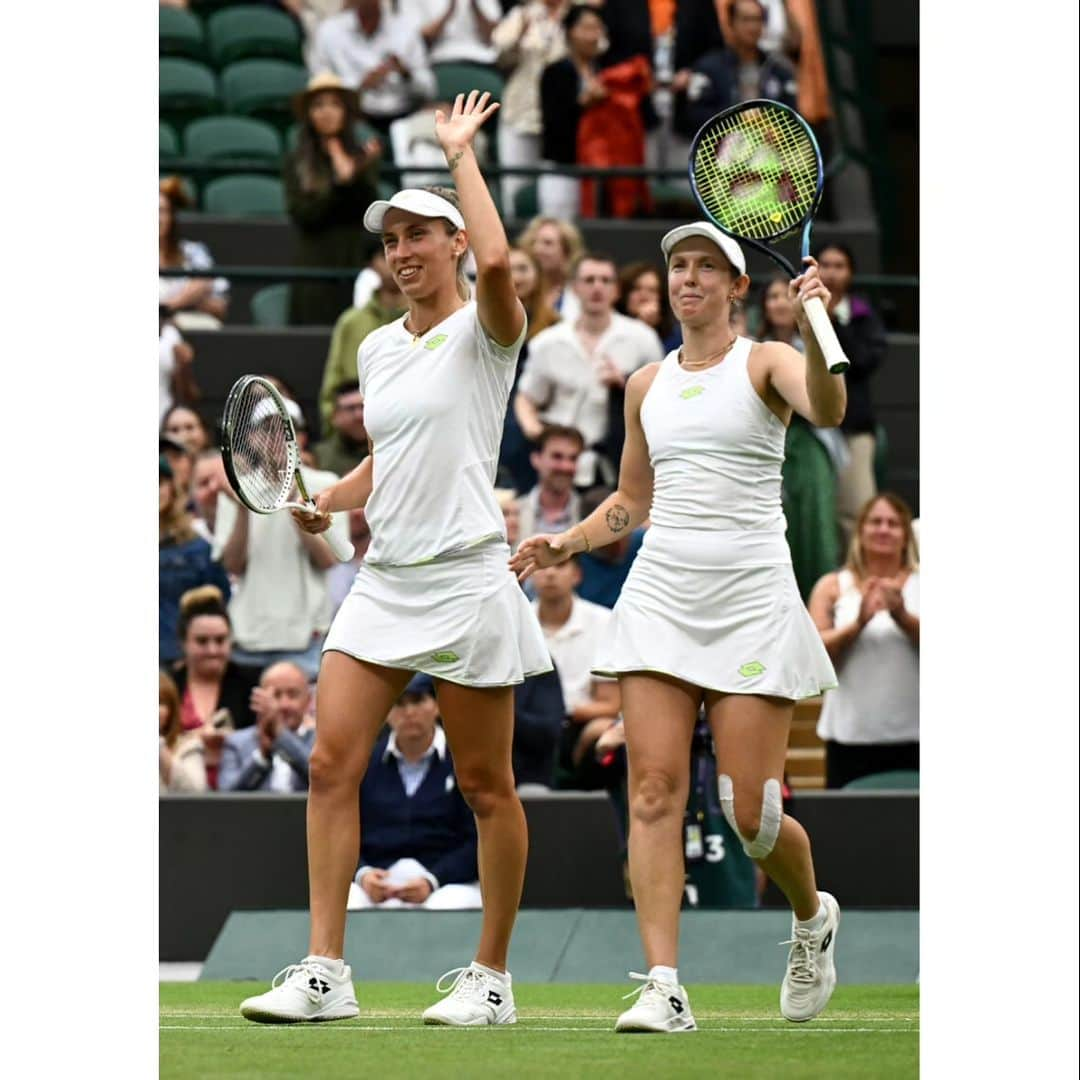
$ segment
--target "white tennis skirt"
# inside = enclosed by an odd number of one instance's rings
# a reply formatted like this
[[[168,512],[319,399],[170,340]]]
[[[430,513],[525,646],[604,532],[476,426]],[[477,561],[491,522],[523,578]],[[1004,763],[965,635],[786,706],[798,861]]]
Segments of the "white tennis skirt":
[[[509,546],[497,543],[433,562],[407,567],[361,564],[352,588],[338,612],[325,639],[323,651],[333,650],[386,667],[422,672],[463,686],[490,687],[520,684],[528,676],[550,671],[553,666],[539,622],[508,565]]]
[[[674,529],[654,525],[649,528],[615,606],[609,630],[594,662],[593,673],[610,676],[633,672],[653,672],[673,676],[697,686],[721,692],[775,696],[795,700],[815,696],[837,685],[836,674],[819,635],[800,597],[790,562],[790,554],[783,533],[724,533]]]

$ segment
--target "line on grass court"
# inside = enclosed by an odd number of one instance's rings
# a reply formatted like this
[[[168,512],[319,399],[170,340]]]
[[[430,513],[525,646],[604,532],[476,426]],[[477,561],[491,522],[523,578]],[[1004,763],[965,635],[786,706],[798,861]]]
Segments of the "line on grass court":
[[[160,1025],[159,1031],[197,1031],[210,1032],[266,1030],[296,1030],[302,1028],[330,1029],[357,1033],[372,1032],[412,1032],[419,1029],[410,1026],[396,1025],[379,1026],[356,1024],[279,1024],[257,1025],[249,1023],[244,1025]],[[738,1026],[734,1027],[709,1025],[697,1028],[700,1033],[822,1033],[826,1034],[851,1033],[890,1033],[919,1034],[916,1027],[823,1027],[789,1025],[784,1026],[762,1027]],[[530,1032],[592,1032],[614,1034],[612,1027],[540,1026],[520,1023],[515,1027]],[[429,1030],[469,1030],[433,1025],[425,1025]]]

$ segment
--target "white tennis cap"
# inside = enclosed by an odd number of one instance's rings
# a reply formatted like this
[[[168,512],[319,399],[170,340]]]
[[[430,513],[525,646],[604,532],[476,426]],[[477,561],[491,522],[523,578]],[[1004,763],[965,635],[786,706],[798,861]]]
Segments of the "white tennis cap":
[[[695,236],[704,237],[717,245],[740,275],[746,273],[746,263],[744,254],[738,243],[710,222],[700,221],[676,227],[665,235],[661,242],[662,251],[666,259],[670,258],[671,250],[682,240]]]
[[[446,218],[459,229],[465,229],[465,222],[460,212],[451,202],[436,194],[420,189],[404,189],[394,194],[390,200],[378,200],[370,204],[364,216],[363,223],[367,230],[381,235],[385,215],[391,208],[397,208],[420,216],[432,218]]]

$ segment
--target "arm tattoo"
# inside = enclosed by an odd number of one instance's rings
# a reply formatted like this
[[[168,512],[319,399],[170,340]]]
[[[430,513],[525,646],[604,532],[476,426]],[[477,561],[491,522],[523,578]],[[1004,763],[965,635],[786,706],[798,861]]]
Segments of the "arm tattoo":
[[[457,151],[448,161],[448,168],[450,172],[453,172],[456,168],[460,160],[463,156],[463,151]]]
[[[630,520],[630,516],[626,509],[620,505],[615,505],[608,509],[606,513],[605,518],[607,524],[612,533],[618,533],[626,528]]]

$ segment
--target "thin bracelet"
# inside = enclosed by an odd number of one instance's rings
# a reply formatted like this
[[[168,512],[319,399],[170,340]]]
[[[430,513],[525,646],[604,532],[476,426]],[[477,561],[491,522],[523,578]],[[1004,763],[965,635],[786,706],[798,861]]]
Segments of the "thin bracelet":
[[[592,550],[592,546],[587,536],[584,531],[583,527],[580,524],[575,527],[581,534],[585,547],[585,552],[589,554]]]

